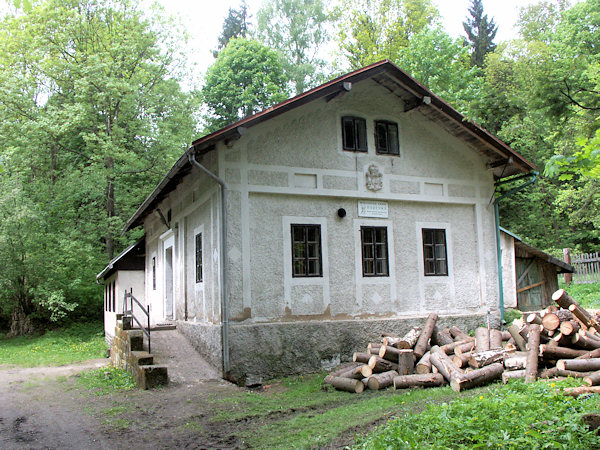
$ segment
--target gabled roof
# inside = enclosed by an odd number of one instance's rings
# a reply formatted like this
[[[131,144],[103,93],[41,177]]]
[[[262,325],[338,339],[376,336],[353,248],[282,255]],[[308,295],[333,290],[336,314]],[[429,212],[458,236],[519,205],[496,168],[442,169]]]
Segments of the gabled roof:
[[[96,275],[96,280],[98,281],[102,278],[106,279],[108,277],[116,270],[144,270],[145,264],[144,258],[145,246],[145,236],[144,236],[125,249],[118,255],[112,259],[104,269],[100,273]]]
[[[190,154],[195,152],[201,155],[214,150],[218,142],[238,139],[249,128],[278,116],[286,112],[316,100],[324,98],[328,101],[351,88],[352,84],[366,79],[370,79],[382,86],[403,101],[407,112],[419,107],[421,112],[434,121],[439,123],[451,133],[473,145],[476,149],[489,158],[490,162],[489,167],[498,178],[533,171],[536,167],[514,151],[506,144],[478,125],[468,120],[459,112],[397,66],[387,60],[383,60],[339,77],[258,113],[224,127],[194,141],[189,149],[181,156],[168,173],[125,225],[123,232],[141,224],[142,219],[170,192],[175,189],[180,180],[192,169],[188,159]]]
[[[546,253],[541,250],[527,244],[525,244],[521,238],[502,227],[499,227],[500,231],[514,238],[515,242],[514,241],[515,248],[519,253],[528,255],[528,257],[535,257],[551,264],[555,265],[558,273],[574,273],[575,271],[573,266],[565,262]]]

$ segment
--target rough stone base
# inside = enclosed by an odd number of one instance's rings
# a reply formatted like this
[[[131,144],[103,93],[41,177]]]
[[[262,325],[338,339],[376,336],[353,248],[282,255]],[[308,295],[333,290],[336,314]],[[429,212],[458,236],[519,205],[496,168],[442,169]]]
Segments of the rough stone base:
[[[317,321],[238,325],[230,325],[230,348],[231,374],[233,379],[242,380],[249,376],[254,377],[262,377],[266,379],[287,375],[328,370],[342,362],[351,361],[352,354],[357,351],[365,351],[369,342],[379,342],[383,332],[401,335],[407,332],[414,326],[424,326],[426,316],[413,318],[328,321]],[[486,315],[470,315],[466,316],[440,316],[437,325],[443,327],[457,326],[465,332],[486,323]],[[202,337],[197,333],[196,339]]]
[[[221,325],[204,324],[184,321],[177,321],[177,330],[184,335],[196,350],[212,365],[217,368],[222,368]]]

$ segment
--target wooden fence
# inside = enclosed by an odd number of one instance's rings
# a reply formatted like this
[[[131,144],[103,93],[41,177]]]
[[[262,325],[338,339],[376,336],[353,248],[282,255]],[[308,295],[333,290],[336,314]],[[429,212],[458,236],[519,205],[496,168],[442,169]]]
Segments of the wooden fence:
[[[575,272],[572,276],[572,281],[577,284],[590,283],[595,283],[600,282],[600,255],[598,252],[585,254],[577,254],[569,255],[567,251],[565,255],[567,262],[570,255],[570,263],[575,269]]]

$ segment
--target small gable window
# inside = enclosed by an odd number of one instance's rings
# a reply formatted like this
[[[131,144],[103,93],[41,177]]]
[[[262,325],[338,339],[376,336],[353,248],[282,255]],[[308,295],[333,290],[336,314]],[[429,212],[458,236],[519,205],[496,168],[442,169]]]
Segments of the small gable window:
[[[354,151],[367,152],[366,127],[366,120],[361,118],[348,116],[343,116],[342,121],[343,149],[349,151]]]
[[[396,123],[387,121],[375,121],[375,131],[376,153],[380,154],[399,155],[398,127]]]

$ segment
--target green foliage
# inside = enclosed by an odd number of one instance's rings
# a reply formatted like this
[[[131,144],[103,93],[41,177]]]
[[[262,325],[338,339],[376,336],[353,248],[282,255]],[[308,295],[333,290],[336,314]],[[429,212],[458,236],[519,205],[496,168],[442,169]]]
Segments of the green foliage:
[[[510,326],[515,319],[519,319],[522,318],[522,312],[515,308],[510,308],[505,310],[504,319],[508,327],[509,326]]]
[[[274,51],[253,40],[239,39],[233,39],[221,53],[214,64],[208,68],[206,79],[206,83],[202,91],[202,98],[209,110],[205,118],[208,126],[206,131],[214,131],[226,125],[251,115],[286,99],[288,95],[285,88],[286,82],[278,54]]]
[[[49,331],[42,335],[36,336],[25,336],[10,338],[0,337],[0,364],[6,364],[24,367],[47,366],[57,366],[90,359],[103,358],[106,354],[106,344],[102,324],[98,322],[72,324],[68,327]]]
[[[559,282],[559,288],[564,289],[569,293],[569,295],[579,302],[584,308],[600,309],[600,283],[587,283],[583,284],[572,283],[568,286],[563,282]]]
[[[334,16],[337,20],[337,42],[344,56],[354,70],[383,59],[394,61],[399,60],[403,51],[407,48],[412,37],[436,23],[439,17],[439,13],[430,0],[388,0],[377,2],[372,2],[368,0],[344,0],[335,11]]]
[[[598,394],[588,398],[574,399],[557,392],[558,388],[580,383],[572,379],[554,383],[538,382],[534,384],[526,384],[519,380],[504,386],[495,386],[475,397],[456,400],[439,405],[430,405],[418,416],[409,413],[391,421],[361,441],[358,447],[363,448],[560,448],[597,448],[600,444],[600,438],[581,421],[581,414],[598,411]]]
[[[107,366],[82,373],[79,378],[79,383],[95,395],[104,395],[112,393],[116,391],[124,391],[134,389],[136,386],[135,381],[131,375],[125,370],[111,366]]]
[[[317,53],[320,47],[327,42],[328,38],[326,27],[328,20],[323,0],[269,0],[264,2],[257,15],[258,28],[256,37],[267,46],[280,52],[284,71],[294,88],[295,94],[300,94],[308,88],[314,87],[317,83],[323,81],[322,70],[326,63],[317,57]]]
[[[483,14],[483,6],[481,0],[472,0],[469,10],[471,17],[467,18],[466,22],[463,22],[463,27],[471,44],[471,64],[482,67],[484,63],[485,55],[494,50],[496,46],[493,41],[499,27],[494,23],[494,19],[488,20],[487,14]]]

